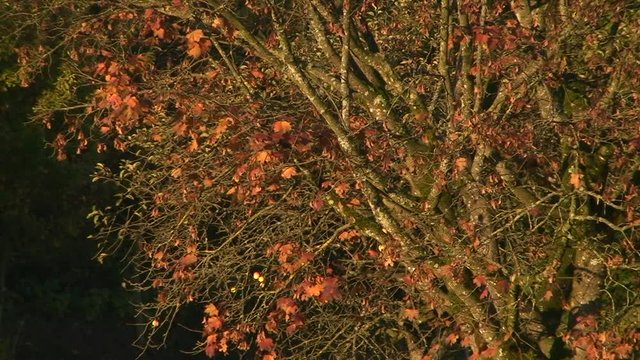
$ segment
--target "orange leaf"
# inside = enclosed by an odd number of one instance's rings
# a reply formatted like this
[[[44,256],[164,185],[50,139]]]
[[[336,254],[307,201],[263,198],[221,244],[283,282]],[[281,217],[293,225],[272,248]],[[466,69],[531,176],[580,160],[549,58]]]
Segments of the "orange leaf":
[[[202,38],[204,37],[204,34],[202,30],[198,29],[195,30],[191,32],[186,35],[186,39],[190,42],[197,42]]]
[[[171,176],[175,178],[177,178],[181,176],[182,174],[182,169],[180,168],[176,168],[171,172]]]
[[[186,267],[187,266],[194,264],[198,260],[196,255],[194,254],[188,254],[181,258],[180,263],[181,265]]]
[[[285,133],[291,130],[292,128],[291,124],[287,121],[282,120],[280,121],[276,121],[273,125],[273,131],[277,133]]]
[[[418,318],[419,312],[417,309],[410,308],[406,308],[405,310],[404,308],[404,317],[409,320],[414,320]]]
[[[322,302],[327,302],[340,299],[342,296],[339,290],[338,285],[338,278],[334,277],[325,278],[323,284],[323,289],[320,295],[319,300]]]
[[[139,102],[135,96],[127,96],[125,99],[126,104],[131,108],[135,108],[138,104]]]
[[[277,358],[275,354],[271,352],[272,353],[264,354],[262,360],[276,360]]]
[[[543,295],[544,300],[549,301],[553,296],[553,292],[551,290],[547,290],[544,295],[544,297]]]
[[[290,166],[283,169],[281,173],[281,176],[286,179],[290,179],[291,178],[297,174],[297,169],[294,167]]]
[[[260,332],[257,337],[257,340],[259,348],[264,351],[272,351],[275,345],[273,339],[266,337],[265,333],[264,332]]]
[[[451,345],[456,343],[458,340],[459,336],[455,333],[452,333],[448,335],[445,340],[446,343]]]
[[[208,304],[205,308],[204,312],[208,315],[211,316],[216,316],[220,313],[219,312],[217,308],[214,304]]]
[[[582,183],[582,179],[583,175],[579,173],[575,172],[577,173],[571,173],[570,178],[570,184],[574,186],[577,189],[581,187]]]
[[[487,280],[485,276],[481,275],[477,275],[473,280],[473,283],[479,287],[485,285]]]
[[[461,157],[457,159],[456,158],[455,165],[457,170],[464,170],[467,166],[468,162],[466,158],[462,157]]]
[[[261,163],[265,163],[271,160],[271,151],[267,150],[264,150],[259,152],[254,156],[254,160]]]
[[[206,324],[207,330],[212,331],[217,330],[221,328],[223,324],[221,319],[217,316],[213,316],[208,318]]]
[[[200,45],[197,43],[191,43],[188,48],[187,53],[189,55],[195,58],[196,58],[200,57],[202,53],[202,49]]]
[[[259,69],[257,68],[255,68],[250,71],[253,77],[260,79],[264,78],[265,74]]]
[[[193,152],[197,150],[199,146],[199,145],[196,139],[193,139],[189,145],[188,144],[187,151],[189,152]]]
[[[305,295],[306,298],[315,297],[319,297],[322,292],[324,288],[324,286],[321,282],[320,284],[308,285],[303,287]]]
[[[287,315],[295,314],[298,310],[298,306],[296,302],[292,299],[287,297],[283,297],[277,300],[277,307],[283,311]]]
[[[217,334],[212,334],[207,337],[206,342],[205,353],[207,357],[211,358],[215,356],[217,348]]]

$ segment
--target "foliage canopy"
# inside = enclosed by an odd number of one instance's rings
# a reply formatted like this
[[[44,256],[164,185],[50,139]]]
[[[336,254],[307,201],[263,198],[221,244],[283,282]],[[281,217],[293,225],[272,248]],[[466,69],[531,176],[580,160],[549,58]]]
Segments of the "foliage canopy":
[[[36,13],[43,38],[16,49],[25,74],[35,73],[52,53],[57,54],[58,81],[38,105],[39,119],[59,133],[53,144],[60,159],[94,144],[101,152],[110,146],[130,154],[116,170],[100,164],[95,178],[115,182],[122,190],[113,208],[97,209],[90,216],[100,228],[101,260],[123,245],[130,247],[128,259],[136,273],[129,283],[150,296],[140,309],[148,317],[143,346],[156,346],[180,309],[189,303],[201,304],[204,312],[201,348],[208,355],[248,351],[264,358],[449,358],[457,353],[472,358],[628,358],[638,346],[639,287],[640,83],[640,8],[634,1],[584,0],[389,1],[385,0],[108,1],[39,1],[11,3],[15,14]],[[70,11],[75,14],[62,20],[54,15]]]

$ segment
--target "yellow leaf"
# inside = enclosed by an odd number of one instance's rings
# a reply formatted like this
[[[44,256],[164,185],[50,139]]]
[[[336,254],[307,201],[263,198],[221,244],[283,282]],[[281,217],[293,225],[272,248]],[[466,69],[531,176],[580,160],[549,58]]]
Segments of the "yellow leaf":
[[[205,308],[205,313],[210,316],[218,316],[219,312],[217,308],[214,304],[208,304]]]

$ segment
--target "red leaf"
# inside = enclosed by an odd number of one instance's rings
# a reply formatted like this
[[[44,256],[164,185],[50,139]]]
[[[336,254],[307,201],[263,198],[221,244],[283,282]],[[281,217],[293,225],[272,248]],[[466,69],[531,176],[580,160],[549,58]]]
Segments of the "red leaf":
[[[614,350],[614,352],[621,358],[628,358],[631,353],[633,349],[632,345],[631,345],[627,343],[617,346]]]
[[[217,334],[212,334],[208,336],[206,340],[205,353],[207,357],[211,358],[216,355],[217,345]]]
[[[257,68],[255,68],[250,71],[253,77],[260,79],[264,78],[265,74],[259,69]]]
[[[480,43],[487,44],[489,40],[489,36],[486,34],[485,34],[478,32],[475,37],[478,42]]]
[[[340,299],[342,295],[341,294],[338,287],[338,278],[334,277],[325,278],[323,284],[323,289],[320,295],[319,300],[322,302],[327,302]]]
[[[281,310],[287,315],[295,314],[298,310],[298,306],[296,302],[291,298],[287,297],[283,297],[277,300],[277,307]]]
[[[275,345],[273,339],[266,337],[265,333],[264,332],[260,332],[257,337],[257,340],[258,346],[260,350],[267,351],[271,351],[273,350]]]
[[[483,275],[478,275],[473,279],[473,283],[479,287],[486,285],[486,277]]]
[[[212,332],[221,328],[223,324],[222,320],[218,317],[216,316],[212,316],[214,317],[209,317],[206,322],[206,329],[210,332]]]
[[[305,298],[317,297],[320,296],[323,291],[324,287],[325,286],[321,283],[317,283],[319,284],[308,284],[303,286],[303,287]]]
[[[456,343],[457,342],[459,337],[458,334],[454,333],[452,333],[448,335],[445,340],[446,343],[451,345]]]
[[[194,264],[198,259],[196,255],[194,254],[188,254],[183,257],[182,257],[180,261],[180,265],[184,267]]]

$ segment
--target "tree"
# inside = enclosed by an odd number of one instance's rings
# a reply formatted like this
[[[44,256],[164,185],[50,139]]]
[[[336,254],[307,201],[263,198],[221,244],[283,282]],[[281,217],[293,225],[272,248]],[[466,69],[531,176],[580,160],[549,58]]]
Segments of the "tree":
[[[103,240],[100,260],[120,246],[130,246],[129,259],[138,273],[129,282],[148,296],[140,311],[148,317],[143,346],[157,345],[180,309],[194,302],[204,309],[202,349],[208,356],[246,350],[265,358],[448,358],[452,356],[479,358],[628,358],[638,346],[638,259],[640,136],[638,38],[639,7],[632,1],[448,1],[324,1],[124,1],[56,4],[72,8],[80,19],[61,29],[59,43],[67,57],[62,66],[75,91],[64,108],[42,101],[39,116],[46,123],[65,123],[53,144],[61,159],[73,147],[82,152],[93,138],[101,151],[110,145],[131,155],[115,170],[99,164],[95,178],[115,182],[122,190],[113,209],[97,209],[91,214]]]

